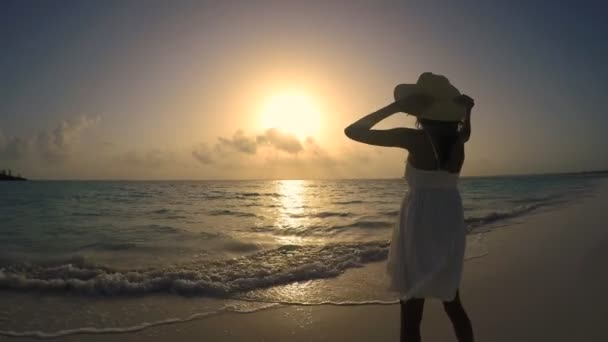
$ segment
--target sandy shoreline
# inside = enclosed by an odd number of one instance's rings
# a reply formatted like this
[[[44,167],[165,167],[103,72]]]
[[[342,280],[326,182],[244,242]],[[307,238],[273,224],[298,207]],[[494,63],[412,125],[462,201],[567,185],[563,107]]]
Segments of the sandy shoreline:
[[[608,181],[600,179],[595,195],[557,210],[526,216],[524,222],[487,233],[485,240],[489,256],[468,261],[465,265],[461,296],[473,323],[477,341],[608,341],[608,300],[603,294],[608,285]],[[228,313],[189,322],[152,327],[135,333],[98,335],[75,335],[58,338],[53,341],[94,341],[173,340],[196,341],[397,341],[399,333],[399,305],[322,306],[282,306],[250,314]],[[422,333],[424,341],[456,341],[449,322],[438,301],[426,301]],[[39,339],[0,337],[0,340],[29,341]],[[369,267],[383,267],[383,262]]]

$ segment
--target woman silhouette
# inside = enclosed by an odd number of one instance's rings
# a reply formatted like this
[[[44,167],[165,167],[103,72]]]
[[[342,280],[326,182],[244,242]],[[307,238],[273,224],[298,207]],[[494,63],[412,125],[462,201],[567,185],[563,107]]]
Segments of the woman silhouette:
[[[421,75],[416,84],[400,84],[395,89],[395,102],[358,120],[345,129],[345,134],[353,140],[372,145],[403,148],[409,151],[405,174],[409,190],[401,205],[398,222],[393,231],[387,268],[391,281],[391,288],[399,292],[401,308],[401,340],[409,342],[420,341],[420,326],[425,298],[437,298],[442,300],[445,309],[454,327],[459,342],[473,342],[473,333],[470,321],[461,303],[458,290],[462,273],[466,234],[462,204],[458,186],[458,177],[464,161],[464,144],[468,141],[471,132],[470,119],[471,110],[474,105],[473,99],[460,93],[445,77],[426,72]],[[376,124],[396,112],[405,112],[417,117],[417,129],[399,128],[384,130],[371,129]]]

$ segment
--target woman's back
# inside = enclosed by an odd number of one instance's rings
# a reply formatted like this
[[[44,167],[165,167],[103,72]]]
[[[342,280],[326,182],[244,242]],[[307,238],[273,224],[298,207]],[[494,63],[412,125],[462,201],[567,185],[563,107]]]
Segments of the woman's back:
[[[408,183],[409,191],[421,189],[443,189],[458,190],[459,173],[455,173],[442,170],[426,170],[417,168],[408,161],[406,164],[404,177]]]
[[[420,170],[440,170],[452,173],[459,174],[463,165],[465,157],[464,148],[464,142],[459,136],[455,134],[451,136],[446,134],[441,137],[442,132],[433,131],[433,128],[427,128],[423,127],[420,131],[425,134],[420,134],[420,141],[415,148],[409,150],[408,163]]]

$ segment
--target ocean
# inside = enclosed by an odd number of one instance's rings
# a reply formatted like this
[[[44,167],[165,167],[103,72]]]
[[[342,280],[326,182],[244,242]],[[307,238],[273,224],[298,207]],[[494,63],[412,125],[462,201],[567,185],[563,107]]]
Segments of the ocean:
[[[392,228],[396,223],[399,206],[408,189],[403,179],[376,180],[166,181],[41,181],[0,183],[0,299],[0,335],[49,337],[81,332],[103,332],[108,329],[127,331],[143,329],[150,325],[198,318],[224,311],[253,311],[281,304],[312,305],[322,303],[393,303],[397,295],[387,290],[381,261],[386,260]],[[529,176],[472,177],[460,179],[460,187],[468,230],[466,259],[481,257],[493,252],[484,246],[483,235],[495,229],[507,229],[533,212],[556,209],[593,192],[595,175],[534,175]]]

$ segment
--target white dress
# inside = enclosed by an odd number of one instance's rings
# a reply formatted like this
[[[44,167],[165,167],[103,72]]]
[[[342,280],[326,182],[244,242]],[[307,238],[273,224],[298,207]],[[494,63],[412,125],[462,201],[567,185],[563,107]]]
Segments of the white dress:
[[[405,177],[410,190],[403,199],[399,213],[398,222],[394,227],[387,265],[388,274],[391,280],[390,289],[399,292],[401,299],[434,297],[446,301],[453,300],[460,283],[463,267],[466,232],[461,198],[458,188],[459,173],[452,173],[442,170],[424,170],[415,168],[408,162],[406,166]]]

